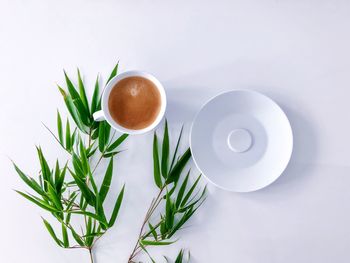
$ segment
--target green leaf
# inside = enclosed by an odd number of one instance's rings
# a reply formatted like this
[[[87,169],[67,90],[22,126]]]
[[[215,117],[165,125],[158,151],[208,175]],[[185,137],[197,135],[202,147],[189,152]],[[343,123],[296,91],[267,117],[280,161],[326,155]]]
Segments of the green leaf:
[[[105,154],[103,154],[103,157],[106,158],[114,157],[115,155],[120,153],[122,151],[115,151]]]
[[[108,147],[106,151],[109,152],[110,152],[117,148],[129,135],[127,134],[122,134],[119,138]]]
[[[183,207],[185,205],[192,194],[197,185],[201,178],[201,175],[199,175],[195,182],[187,193],[182,202],[181,203],[181,207]]]
[[[157,238],[157,233],[155,228],[149,221],[148,223],[148,227],[149,225],[150,232],[155,240],[157,241],[158,237]]]
[[[105,131],[105,121],[101,121],[99,124],[99,134],[98,138],[99,142],[99,148],[100,152],[104,152],[106,139],[104,138],[106,138]]]
[[[110,135],[111,126],[106,122],[105,123],[105,143],[106,147],[109,141]]]
[[[98,110],[97,107],[98,106],[100,97],[99,92],[99,77],[98,75],[96,79],[94,91],[91,104],[91,113],[93,113],[97,111]]]
[[[84,243],[81,238],[76,232],[73,228],[70,228],[72,235],[75,240],[80,246],[84,246]]]
[[[111,227],[113,226],[116,220],[120,209],[124,194],[125,186],[126,185],[124,185],[117,198],[112,214],[108,225]]]
[[[162,153],[161,166],[162,176],[165,178],[167,178],[168,168],[169,150],[169,138],[168,129],[168,125],[167,121],[165,121],[165,125],[164,132],[162,148]]]
[[[173,225],[174,221],[173,205],[170,197],[168,193],[166,196],[166,206],[165,221],[167,229],[171,229]]]
[[[80,139],[79,147],[81,160],[82,166],[84,173],[84,174],[88,174],[90,171],[90,167],[88,159],[86,154],[86,150],[84,146],[83,141]]]
[[[78,77],[78,81],[79,91],[80,97],[85,108],[89,116],[90,116],[90,113],[88,101],[85,90],[84,84],[81,77],[80,71],[81,70],[77,69]]]
[[[70,172],[74,180],[81,191],[82,194],[86,200],[89,205],[93,206],[95,205],[95,196],[92,191],[91,191],[83,180],[71,171]]]
[[[78,128],[85,133],[89,133],[88,132],[82,121],[80,118],[80,116],[77,111],[76,107],[71,96],[66,93],[60,86],[58,86],[59,90],[61,93],[65,102],[67,108],[70,114]]]
[[[141,240],[142,245],[147,246],[164,246],[172,244],[176,242],[177,241],[157,241],[145,240]]]
[[[97,220],[98,221],[106,227],[108,227],[108,225],[106,221],[101,217],[100,216],[90,212],[86,211],[70,211],[69,213],[75,214],[79,214],[87,216]]]
[[[57,193],[61,194],[62,193],[62,189],[64,181],[64,179],[66,175],[67,167],[67,163],[63,168],[60,174],[59,178],[56,182],[56,189]]]
[[[202,192],[200,196],[194,201],[192,200],[196,197],[191,198],[191,199],[188,204],[187,204],[176,212],[182,213],[188,210],[193,208],[196,204],[200,202],[200,205],[199,203],[198,207],[204,202],[206,198],[205,197],[206,190],[207,188],[205,187]],[[195,197],[197,195],[196,193]]]
[[[15,190],[17,193],[21,195],[28,200],[32,202],[38,206],[48,211],[53,212],[61,212],[58,210],[54,207],[46,203],[42,200],[39,199],[32,195],[26,194],[20,191],[16,190]]]
[[[40,162],[42,175],[43,175],[44,183],[44,187],[47,192],[47,182],[53,184],[52,180],[51,173],[50,169],[44,156],[40,147],[37,147],[37,151]],[[46,184],[45,182],[46,180]]]
[[[60,199],[57,194],[54,188],[49,184],[48,185],[48,191],[50,198],[50,199],[55,206],[59,211],[62,211],[63,209]]]
[[[177,142],[176,147],[174,152],[172,161],[170,167],[169,171],[170,170],[172,170],[174,164],[177,156],[177,153],[179,146],[182,136],[184,126],[182,126]]]
[[[70,210],[72,207],[76,198],[77,198],[78,194],[74,193],[72,194],[71,195],[69,199],[69,201],[66,207],[66,210]],[[71,215],[69,213],[67,217]],[[68,219],[67,224],[69,221]]]
[[[27,177],[18,167],[14,162],[13,164],[15,169],[17,173],[24,182],[31,188],[36,192],[41,195],[43,196],[47,194],[42,190],[42,189],[40,185],[32,178],[31,177]]]
[[[180,176],[182,171],[191,157],[191,152],[189,147],[184,154],[183,154],[179,160],[174,166],[172,170],[170,172],[168,177],[166,181],[166,184],[169,184],[173,182],[177,182]]]
[[[87,156],[89,159],[92,155],[93,156],[97,149],[97,147],[94,148],[88,151]]]
[[[62,227],[62,233],[63,241],[63,245],[65,248],[69,247],[69,241],[68,237],[67,228],[64,224],[65,223],[61,223]]]
[[[73,84],[69,78],[65,70],[64,69],[64,73],[67,86],[68,90],[68,91],[73,99],[80,99],[80,95],[79,94],[76,90]]]
[[[60,173],[60,169],[58,160],[56,160],[55,173],[54,172],[55,176],[55,180],[54,181],[56,186],[58,179],[59,181]]]
[[[118,62],[113,69],[106,83],[106,85],[108,84],[110,80],[116,76],[118,71],[119,62]]]
[[[154,180],[159,189],[160,188],[162,187],[162,182],[160,169],[159,162],[158,146],[158,142],[156,133],[154,133],[153,146],[153,157],[154,175]]]
[[[62,120],[59,112],[57,109],[57,123],[58,135],[60,143],[63,144],[63,135],[62,124]]]
[[[57,237],[51,225],[43,218],[42,219],[44,224],[46,228],[50,234],[51,236],[54,240],[59,246],[63,247],[63,242],[59,239]]]
[[[76,153],[73,152],[72,157],[72,161],[73,165],[76,175],[80,177],[81,178],[85,179],[86,174],[85,173],[83,167],[83,165],[79,157]]]
[[[102,204],[103,203],[105,199],[110,188],[113,172],[113,158],[110,158],[110,161],[105,174],[101,187],[99,193],[101,200]]]
[[[88,217],[86,229],[86,234],[83,236],[86,238],[86,242],[88,246],[91,246],[93,242],[93,240],[95,236],[92,230],[92,218],[90,217]]]
[[[178,208],[180,205],[184,194],[186,189],[189,177],[190,171],[191,170],[189,170],[178,192],[178,193],[176,201],[176,207]]]
[[[102,227],[105,231],[106,230],[108,226],[107,219],[106,219],[104,210],[103,205],[100,199],[100,197],[98,193],[96,193],[96,202],[95,209],[96,213],[102,220],[105,224],[102,225]]]
[[[64,73],[68,90],[69,93],[73,103],[77,111],[78,112],[79,112],[80,119],[85,125],[89,125],[89,119],[90,115],[88,111],[88,109],[86,109],[82,100],[80,97],[79,93],[78,93],[73,84],[69,78],[65,71],[64,72]]]
[[[199,207],[198,205],[195,209],[191,209],[186,212],[178,222],[172,229],[168,236],[168,238],[171,238],[181,227],[181,226],[185,224],[197,210]]]
[[[67,117],[66,128],[66,149],[69,151],[73,150],[72,149],[72,147],[73,143],[71,139],[70,124],[68,119]]]
[[[156,262],[152,257],[145,247],[140,241],[139,244],[142,250],[145,251],[145,252],[148,256],[152,262],[152,263],[156,263]]]

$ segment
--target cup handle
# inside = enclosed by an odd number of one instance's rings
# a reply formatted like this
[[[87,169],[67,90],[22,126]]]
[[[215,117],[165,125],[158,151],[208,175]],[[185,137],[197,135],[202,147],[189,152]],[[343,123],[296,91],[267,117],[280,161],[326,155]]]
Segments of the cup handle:
[[[93,114],[93,119],[96,121],[101,121],[105,120],[105,118],[104,114],[102,110],[101,110],[99,111],[98,111],[94,113]]]

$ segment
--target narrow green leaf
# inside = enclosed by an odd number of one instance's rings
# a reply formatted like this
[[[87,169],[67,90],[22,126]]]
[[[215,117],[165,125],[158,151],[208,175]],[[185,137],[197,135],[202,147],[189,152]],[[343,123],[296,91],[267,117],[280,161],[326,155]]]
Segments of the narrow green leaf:
[[[122,151],[115,151],[105,154],[103,154],[103,156],[104,158],[108,158],[113,157],[121,152]]]
[[[91,108],[91,113],[93,113],[97,111],[98,109],[97,110],[98,102],[100,97],[99,90],[99,76],[97,76],[95,84],[94,92],[92,97]]]
[[[61,223],[62,227],[62,233],[63,241],[63,245],[65,248],[69,247],[69,240],[67,231],[67,227],[63,224],[65,223]]]
[[[169,141],[168,126],[167,119],[165,122],[164,134],[163,138],[162,151],[161,166],[162,176],[165,178],[167,178],[168,168],[169,150]]]
[[[80,236],[79,236],[73,228],[70,228],[72,235],[75,240],[80,246],[84,246],[84,243]]]
[[[120,209],[124,194],[125,186],[126,185],[124,185],[118,196],[112,213],[108,226],[111,227],[113,226],[116,220]]]
[[[162,186],[162,182],[160,169],[159,162],[158,146],[158,142],[156,133],[154,134],[153,147],[153,154],[154,178],[156,184],[160,189]]]
[[[90,111],[88,101],[85,90],[84,84],[81,77],[80,71],[81,70],[77,69],[78,77],[78,82],[80,98],[81,98],[83,105],[84,105],[86,110],[90,117]]]
[[[176,147],[174,152],[172,161],[170,167],[169,171],[170,170],[172,170],[174,164],[176,159],[179,146],[182,136],[184,126],[182,126],[177,142]]]
[[[109,141],[110,135],[111,127],[106,121],[105,124],[105,145],[107,146]]]
[[[189,148],[188,148],[184,154],[183,154],[179,160],[174,166],[172,170],[170,172],[168,177],[166,181],[166,184],[169,184],[173,182],[177,182],[180,176],[182,171],[191,157],[191,152]]]
[[[70,210],[72,207],[76,198],[77,198],[78,194],[74,193],[70,196],[69,201],[69,202],[66,207],[66,210]],[[68,219],[67,224],[69,221]],[[68,215],[70,215],[69,213]]]
[[[173,225],[174,221],[173,205],[170,197],[168,193],[166,196],[166,206],[165,221],[167,229],[171,229]]]
[[[13,164],[15,169],[17,173],[24,182],[31,188],[36,192],[41,195],[46,195],[46,194],[42,189],[40,185],[32,178],[31,177],[27,177],[18,167],[14,162]]]
[[[57,209],[57,210],[62,211],[63,209],[60,199],[57,194],[54,188],[49,184],[48,185],[48,191],[50,198],[50,199]]]
[[[106,83],[106,85],[108,84],[110,80],[116,76],[118,71],[119,62],[118,62],[113,69]]]
[[[49,183],[53,184],[51,174],[51,172],[47,162],[40,147],[37,147],[37,151],[41,167],[42,174],[44,179],[44,185],[46,191],[47,189],[47,183],[45,183],[45,181],[49,182]]]
[[[182,213],[188,210],[193,208],[196,204],[200,202],[201,203],[197,206],[199,206],[203,203],[205,199],[206,187],[205,187],[202,192],[200,196],[195,200],[194,201],[192,197],[191,200],[187,203],[189,204],[187,204],[177,211],[178,213]]]
[[[15,190],[17,193],[21,195],[28,200],[32,202],[38,206],[48,211],[53,212],[61,212],[58,210],[54,207],[46,203],[42,200],[40,200],[31,195],[23,193],[23,192],[16,190]]]
[[[51,225],[43,218],[42,219],[44,224],[46,228],[50,234],[51,236],[54,240],[59,246],[63,247],[63,242],[59,239],[58,238],[55,233]]]
[[[81,160],[82,166],[84,173],[84,174],[88,174],[90,171],[90,167],[88,159],[86,154],[86,150],[83,143],[82,139],[80,139],[79,147]]]
[[[66,175],[67,167],[67,163],[63,168],[60,174],[59,178],[56,182],[56,189],[57,193],[61,194],[64,181],[64,179]]]
[[[79,94],[71,81],[65,71],[64,72],[65,78],[69,94],[72,99],[73,104],[74,104],[76,109],[79,113],[81,122],[82,122],[86,125],[89,125],[89,119],[90,115],[88,109],[85,107],[83,102]]]
[[[82,195],[83,195],[87,202],[88,203],[93,206],[95,205],[95,196],[92,191],[91,191],[83,180],[74,173],[71,170],[70,172],[77,185],[81,191]]]
[[[71,151],[72,150],[72,146],[73,144],[71,139],[70,124],[68,119],[67,117],[66,126],[66,146],[65,146],[68,151]]]
[[[157,241],[158,237],[157,238],[157,233],[155,228],[149,221],[148,223],[148,227],[149,225],[150,232],[155,240]]]
[[[105,141],[106,143],[105,136],[105,121],[101,121],[99,124],[99,137],[98,135],[99,143],[99,148],[100,152],[104,152],[105,146]]]
[[[105,214],[102,201],[101,202],[100,197],[98,193],[96,193],[96,201],[95,210],[97,215],[102,219],[105,224],[103,225],[102,226],[103,229],[106,230],[108,226],[107,220]]]
[[[54,181],[55,183],[56,186],[58,179],[59,181],[60,173],[60,169],[58,160],[56,160],[55,170],[54,175],[56,176],[54,177],[55,179]]]
[[[81,178],[85,179],[86,175],[83,168],[83,165],[79,157],[76,153],[73,152],[72,157],[72,161],[75,173],[77,173],[75,174]]]
[[[184,194],[186,189],[190,173],[190,170],[189,170],[178,192],[178,193],[176,201],[176,207],[178,208],[180,205]]]
[[[122,134],[121,136],[108,147],[106,151],[109,152],[110,152],[117,148],[129,135],[127,134]]]
[[[101,187],[99,193],[102,203],[103,203],[105,199],[110,188],[111,183],[112,179],[113,171],[113,158],[110,158],[110,161],[105,174]]]
[[[94,148],[88,151],[90,152],[87,153],[87,157],[89,158],[94,155],[94,154],[96,151],[98,147],[96,147]]]
[[[86,242],[88,246],[91,246],[93,242],[94,236],[95,235],[92,235],[93,230],[92,229],[92,218],[90,217],[88,217],[86,229],[86,234],[83,236],[86,238]]]
[[[97,220],[98,221],[106,227],[108,226],[107,222],[105,222],[105,220],[101,217],[100,216],[90,212],[86,211],[70,211],[70,213],[74,214],[78,214],[85,215],[89,217],[93,217],[92,218]]]
[[[65,102],[67,108],[70,114],[78,128],[85,133],[87,133],[87,129],[84,126],[82,122],[75,106],[73,101],[72,97],[65,92],[59,85],[58,88],[62,95]]]
[[[201,175],[199,175],[195,182],[185,196],[182,202],[181,203],[181,207],[183,207],[185,205],[192,194],[197,185],[201,178]]]
[[[152,262],[152,263],[156,263],[156,261],[155,261],[147,250],[145,246],[140,242],[139,243],[139,244],[141,248],[148,256]]]
[[[172,244],[176,242],[177,241],[157,241],[145,240],[141,240],[142,245],[147,246],[164,246]]]
[[[63,144],[63,135],[62,124],[62,120],[59,112],[57,109],[57,122],[58,136],[60,143]]]
[[[80,99],[79,93],[78,93],[73,84],[69,78],[65,70],[64,69],[64,73],[67,86],[68,90],[68,91],[73,99]]]

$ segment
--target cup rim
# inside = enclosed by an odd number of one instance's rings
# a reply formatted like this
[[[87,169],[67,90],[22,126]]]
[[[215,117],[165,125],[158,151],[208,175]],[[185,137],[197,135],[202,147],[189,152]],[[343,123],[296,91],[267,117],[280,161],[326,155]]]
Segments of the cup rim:
[[[166,95],[164,87],[161,83],[156,77],[149,73],[144,71],[134,70],[130,70],[132,71],[127,71],[117,75],[110,80],[104,89],[102,96],[101,104],[101,108],[105,117],[105,119],[112,127],[120,132],[130,134],[142,134],[152,130],[160,123],[164,116],[166,107]],[[108,104],[108,99],[111,91],[114,86],[120,81],[128,77],[133,77],[135,76],[142,77],[152,81],[155,85],[160,93],[161,97],[161,108],[156,119],[148,126],[142,129],[135,130],[126,128],[117,123],[112,117],[109,111]]]

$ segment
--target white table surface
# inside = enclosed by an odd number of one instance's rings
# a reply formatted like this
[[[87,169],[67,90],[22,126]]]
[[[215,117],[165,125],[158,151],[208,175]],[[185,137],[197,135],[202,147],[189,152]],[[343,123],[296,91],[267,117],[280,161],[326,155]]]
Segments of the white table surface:
[[[63,83],[62,68],[73,74],[80,67],[88,83],[92,84],[98,71],[105,77],[118,59],[122,70],[141,69],[155,74],[165,85],[169,102],[167,114],[173,137],[183,122],[187,125],[186,136],[193,117],[203,103],[220,92],[238,88],[256,90],[266,94],[278,102],[290,118],[295,138],[295,147],[290,165],[280,179],[268,188],[254,193],[242,194],[228,193],[209,186],[209,199],[183,233],[178,243],[170,248],[163,248],[159,254],[173,255],[181,247],[191,249],[193,261],[202,263],[223,262],[256,263],[301,262],[350,262],[350,117],[350,2],[338,0],[329,1],[311,0],[169,1],[65,0],[59,1],[37,0],[0,0],[0,157],[1,181],[0,188],[1,214],[0,261],[12,263],[33,262],[37,263],[88,262],[87,251],[67,250],[57,248],[42,225],[40,216],[51,217],[14,193],[13,189],[27,189],[14,172],[9,159],[14,159],[27,173],[35,173],[38,169],[34,145],[41,144],[51,163],[57,157],[66,157],[40,122],[54,128],[56,108],[65,109],[54,83]],[[117,226],[99,242],[96,252],[97,263],[125,262],[134,242],[145,210],[156,190],[152,181],[151,145],[152,134],[130,138],[124,147],[128,150],[117,158],[113,195],[124,181],[127,185],[125,201]]]

